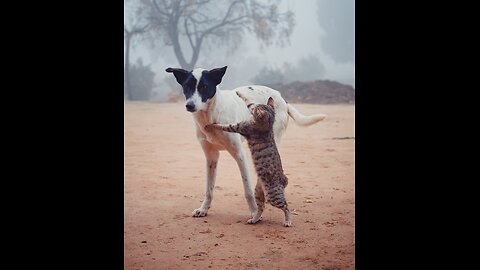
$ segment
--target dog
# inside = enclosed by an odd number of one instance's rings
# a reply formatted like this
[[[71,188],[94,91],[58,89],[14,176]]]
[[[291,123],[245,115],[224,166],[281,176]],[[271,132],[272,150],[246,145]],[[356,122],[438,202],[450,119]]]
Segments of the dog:
[[[232,90],[220,90],[218,86],[221,82],[227,68],[225,65],[224,67],[207,70],[200,68],[189,71],[179,68],[167,68],[166,72],[173,73],[177,81],[182,87],[186,101],[185,106],[187,111],[192,113],[197,138],[205,155],[207,171],[205,197],[200,207],[192,212],[193,217],[201,217],[206,216],[212,202],[216,176],[216,170],[220,151],[226,150],[235,160],[240,170],[245,195],[251,215],[255,216],[257,210],[251,178],[248,168],[246,152],[242,145],[243,137],[237,133],[217,132],[206,132],[205,126],[212,123],[225,124],[236,123],[250,119],[251,115],[244,101],[236,93],[248,98],[251,102],[265,104],[270,97],[274,99],[275,114],[275,121],[273,126],[275,143],[279,146],[281,138],[287,127],[289,115],[299,126],[309,126],[322,120],[326,117],[325,113],[308,116],[303,115],[283,99],[280,92],[265,86],[254,85],[238,87]]]

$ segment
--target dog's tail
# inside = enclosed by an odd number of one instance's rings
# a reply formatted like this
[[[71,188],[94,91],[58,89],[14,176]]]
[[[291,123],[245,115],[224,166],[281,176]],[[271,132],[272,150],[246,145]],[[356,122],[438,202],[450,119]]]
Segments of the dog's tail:
[[[327,115],[323,114],[313,114],[315,115],[306,116],[302,114],[290,104],[286,104],[288,105],[288,114],[290,115],[297,125],[302,126],[308,126],[316,123],[326,118]]]

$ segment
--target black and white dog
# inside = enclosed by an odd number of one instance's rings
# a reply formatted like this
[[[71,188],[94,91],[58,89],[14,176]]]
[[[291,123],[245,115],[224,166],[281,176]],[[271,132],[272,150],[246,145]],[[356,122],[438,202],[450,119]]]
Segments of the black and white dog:
[[[287,128],[289,114],[299,126],[308,126],[324,119],[326,115],[320,114],[305,116],[300,113],[291,105],[284,100],[279,92],[268,87],[255,85],[239,87],[233,90],[223,90],[217,89],[228,67],[224,67],[208,70],[198,68],[192,71],[176,68],[167,68],[166,72],[173,73],[178,83],[182,86],[186,101],[186,110],[192,113],[195,125],[196,135],[205,154],[207,173],[205,198],[201,206],[193,211],[193,217],[199,217],[206,216],[212,201],[216,175],[216,169],[220,150],[226,150],[236,160],[242,177],[244,192],[251,213],[254,217],[257,210],[252,186],[252,182],[248,167],[246,152],[242,146],[243,137],[236,133],[218,132],[212,133],[205,131],[204,127],[210,123],[227,124],[236,123],[250,119],[251,115],[244,101],[236,93],[237,91],[254,103],[266,104],[269,97],[273,97],[275,110],[274,135],[277,146],[279,146],[281,137]]]

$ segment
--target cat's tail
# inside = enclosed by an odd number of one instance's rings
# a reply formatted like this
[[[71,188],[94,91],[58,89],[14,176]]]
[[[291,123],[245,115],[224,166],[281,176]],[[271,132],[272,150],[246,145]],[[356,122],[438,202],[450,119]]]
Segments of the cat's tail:
[[[300,126],[308,126],[316,123],[326,118],[327,115],[323,114],[316,114],[308,116],[306,116],[302,114],[290,104],[286,104],[288,105],[288,113],[292,118],[295,122],[297,124]]]

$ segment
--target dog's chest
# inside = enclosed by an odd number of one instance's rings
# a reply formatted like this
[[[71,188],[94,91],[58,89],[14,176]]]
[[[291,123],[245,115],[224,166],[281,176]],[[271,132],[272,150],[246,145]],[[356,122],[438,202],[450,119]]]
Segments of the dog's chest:
[[[232,133],[227,133],[222,131],[216,130],[209,132],[204,129],[206,125],[214,123],[225,124],[231,124],[239,122],[240,120],[235,119],[226,113],[218,113],[217,111],[213,111],[213,113],[202,112],[194,114],[194,120],[197,130],[197,138],[200,140],[205,140],[211,144],[219,146],[223,149],[225,145],[231,143],[229,137],[233,137],[237,136],[241,137],[241,140],[244,141],[244,138],[238,134]]]
[[[222,144],[220,139],[217,133],[212,132],[208,132],[203,128],[207,125],[213,122],[212,116],[208,114],[203,112],[198,113],[194,115],[194,120],[197,130],[197,135],[198,139],[203,139],[207,141],[212,144]]]

